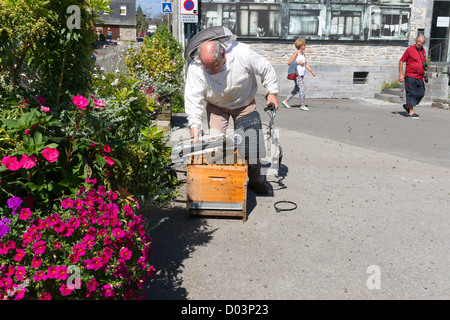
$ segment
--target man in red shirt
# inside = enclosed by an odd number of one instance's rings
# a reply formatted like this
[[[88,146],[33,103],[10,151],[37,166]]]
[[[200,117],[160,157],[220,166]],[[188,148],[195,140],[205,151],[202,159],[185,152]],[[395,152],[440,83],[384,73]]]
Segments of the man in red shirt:
[[[403,106],[411,119],[419,119],[419,115],[413,111],[413,107],[419,104],[425,94],[425,88],[424,77],[426,65],[426,53],[423,47],[425,40],[425,35],[419,35],[416,39],[416,43],[408,48],[406,50],[399,61],[399,76],[398,80],[401,82],[405,81],[406,102]],[[406,67],[405,74],[403,74],[403,64],[406,63]]]

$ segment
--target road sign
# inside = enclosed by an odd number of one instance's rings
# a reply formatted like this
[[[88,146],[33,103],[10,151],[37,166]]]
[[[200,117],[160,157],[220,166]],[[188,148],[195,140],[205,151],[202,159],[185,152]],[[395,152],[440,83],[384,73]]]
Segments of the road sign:
[[[198,21],[198,15],[190,15],[182,14],[184,15],[180,15],[182,24],[183,23],[197,23]]]
[[[161,9],[162,13],[172,13],[172,3],[170,2],[162,2],[161,5]]]
[[[183,15],[197,15],[198,13],[198,0],[180,0],[180,14]]]

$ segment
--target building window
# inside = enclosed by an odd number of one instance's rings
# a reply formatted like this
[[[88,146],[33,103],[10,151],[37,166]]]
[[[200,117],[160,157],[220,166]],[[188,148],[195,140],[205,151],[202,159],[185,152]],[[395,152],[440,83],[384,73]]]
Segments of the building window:
[[[398,8],[385,7],[371,6],[371,23],[370,27],[371,33],[371,38],[390,38],[407,39],[408,35],[409,27],[409,18],[410,14],[409,10],[405,10]]]
[[[330,35],[351,36],[359,36],[361,28],[361,13],[354,11],[333,11],[331,15],[331,22]]]
[[[127,9],[126,11],[126,6],[120,6],[120,15],[126,15],[127,13],[126,14]]]
[[[280,16],[279,11],[279,5],[274,5],[252,4],[250,5],[241,5],[239,11],[239,31],[238,35],[246,36],[267,37],[278,37],[279,35]]]
[[[366,84],[369,72],[354,72],[353,77],[353,84]]]

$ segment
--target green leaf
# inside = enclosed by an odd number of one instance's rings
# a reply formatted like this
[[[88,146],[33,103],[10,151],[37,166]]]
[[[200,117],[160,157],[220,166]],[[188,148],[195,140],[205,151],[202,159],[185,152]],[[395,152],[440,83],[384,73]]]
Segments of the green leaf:
[[[7,127],[12,128],[19,128],[20,126],[20,124],[18,120],[8,119],[3,119],[2,121]]]

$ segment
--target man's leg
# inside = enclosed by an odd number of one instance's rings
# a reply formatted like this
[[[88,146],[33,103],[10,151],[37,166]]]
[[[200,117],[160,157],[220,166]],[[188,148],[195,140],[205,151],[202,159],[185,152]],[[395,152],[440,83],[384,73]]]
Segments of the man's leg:
[[[417,100],[418,92],[417,83],[416,79],[410,77],[406,77],[404,82],[405,84],[406,101],[406,105],[404,105],[405,110],[407,111],[410,118],[415,119],[419,119],[419,115],[414,112],[413,108],[418,104]]]
[[[262,164],[260,158],[257,158],[255,164],[255,159],[249,157],[248,166],[249,188],[253,190],[256,194],[268,194],[269,190],[264,183],[264,177],[261,173]],[[252,101],[248,106],[230,111],[234,121],[255,111],[256,109],[256,102]]]

